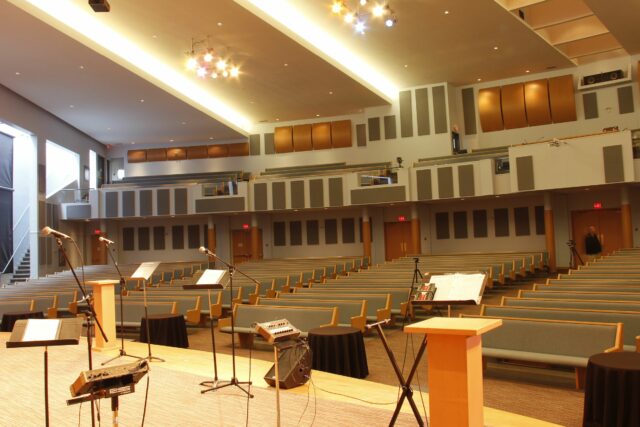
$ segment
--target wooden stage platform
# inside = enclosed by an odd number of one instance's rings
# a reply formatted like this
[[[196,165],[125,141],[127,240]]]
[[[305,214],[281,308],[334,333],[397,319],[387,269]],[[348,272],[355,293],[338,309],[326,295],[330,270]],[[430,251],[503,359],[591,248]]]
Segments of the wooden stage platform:
[[[276,410],[275,389],[267,385],[263,377],[273,364],[253,358],[250,366],[248,358],[237,358],[237,375],[240,382],[252,378],[255,398],[250,400],[247,414],[247,400],[242,392],[233,387],[202,395],[199,383],[213,376],[212,353],[152,345],[153,355],[163,358],[167,362],[152,362],[149,374],[149,393],[145,426],[244,426],[271,426],[276,426]],[[303,386],[281,392],[282,426],[350,426],[359,425],[380,426],[388,425],[398,394],[397,387],[335,375],[319,371],[312,371],[312,381]],[[43,363],[43,348],[6,349],[6,342],[10,333],[0,333],[0,426],[44,426]],[[70,398],[69,387],[81,372],[88,369],[85,338],[79,346],[49,347],[49,393],[51,426],[90,426],[90,408],[88,404],[67,406],[66,400]],[[140,426],[142,421],[146,382],[146,377],[138,385],[135,393],[120,398],[120,426]],[[485,407],[485,426],[534,427],[555,426],[539,420]],[[231,356],[218,354],[219,380],[228,380],[231,376]],[[126,342],[127,353],[145,357],[147,353],[146,343]],[[418,425],[406,403],[396,426]],[[109,400],[102,400],[100,409],[102,425],[111,425],[111,409]],[[93,352],[94,368],[118,353],[114,351],[102,353]],[[125,357],[110,363],[114,365],[132,362],[136,359]],[[428,393],[423,393],[424,404],[428,411]],[[415,399],[422,412],[421,398],[417,393]]]

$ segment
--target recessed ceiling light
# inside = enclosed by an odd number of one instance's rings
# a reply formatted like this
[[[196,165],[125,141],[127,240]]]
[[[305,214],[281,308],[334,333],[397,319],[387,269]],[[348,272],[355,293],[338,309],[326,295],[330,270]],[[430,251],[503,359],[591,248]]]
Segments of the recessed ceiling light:
[[[84,65],[80,65],[79,68],[79,69],[84,70],[85,69]]]
[[[500,48],[498,46],[494,46],[493,49],[493,50],[497,50]]]
[[[329,95],[333,95],[333,91],[329,91]]]
[[[316,117],[320,117],[320,114],[316,114]]]
[[[211,136],[210,135],[209,140],[213,140],[214,138],[215,137]]]
[[[158,37],[155,33],[154,35],[153,33],[152,38],[157,39]]]
[[[250,101],[250,104],[255,104],[255,101]]]
[[[68,108],[72,108],[73,110],[74,106],[73,104],[68,106],[70,107]]]
[[[477,78],[477,80],[478,82],[482,81],[482,78]]]
[[[180,123],[183,125],[186,125],[188,123],[184,121]]]
[[[404,68],[408,68],[408,64],[404,64]]]
[[[277,118],[274,120],[278,121],[281,119]]]
[[[525,73],[530,73],[530,70],[526,69],[528,70],[525,70]]]
[[[444,13],[446,15],[448,15],[450,12],[447,10],[445,10]]]
[[[17,76],[21,75],[21,73],[19,72],[15,72],[16,77]]]
[[[143,99],[139,99],[140,104],[141,103],[144,103],[146,101]]]
[[[174,142],[174,139],[170,139],[169,142]]]
[[[284,63],[283,65],[284,67],[288,67],[288,63]]]
[[[111,128],[109,127],[108,126],[107,131],[111,131]]]
[[[134,143],[135,145],[135,141],[131,141],[132,146]]]
[[[217,22],[217,26],[220,27],[224,24],[221,22]]]

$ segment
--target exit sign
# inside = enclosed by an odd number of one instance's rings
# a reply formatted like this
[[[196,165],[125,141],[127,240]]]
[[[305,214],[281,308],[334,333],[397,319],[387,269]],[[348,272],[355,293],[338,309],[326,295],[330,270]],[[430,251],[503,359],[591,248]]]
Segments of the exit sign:
[[[596,209],[602,209],[602,202],[599,201],[595,201],[593,204],[593,208]]]
[[[399,217],[397,218],[399,222],[404,222],[406,221],[406,217],[403,215],[399,215],[401,216],[397,216]]]

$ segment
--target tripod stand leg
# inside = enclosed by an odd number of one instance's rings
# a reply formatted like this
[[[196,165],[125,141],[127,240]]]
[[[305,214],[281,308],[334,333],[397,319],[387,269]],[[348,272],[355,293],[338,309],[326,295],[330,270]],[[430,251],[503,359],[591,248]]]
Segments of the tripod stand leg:
[[[49,425],[49,410],[48,387],[48,348],[49,347],[45,346],[44,357],[44,385],[45,407],[45,423],[46,427],[50,426]]]
[[[212,381],[204,381],[199,384],[203,386],[216,387],[218,383],[217,360],[216,350],[215,337],[213,323],[214,320],[212,316],[210,316],[210,329],[212,345],[212,350],[214,370],[214,377]]]

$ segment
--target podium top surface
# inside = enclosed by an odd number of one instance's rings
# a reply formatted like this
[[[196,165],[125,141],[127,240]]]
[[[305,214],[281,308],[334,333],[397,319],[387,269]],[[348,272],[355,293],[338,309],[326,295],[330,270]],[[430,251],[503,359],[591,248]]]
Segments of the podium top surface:
[[[436,334],[441,335],[449,335],[476,336],[485,333],[502,325],[502,319],[466,318],[451,318],[435,317],[419,322],[405,326],[404,331],[406,333]]]
[[[120,283],[119,280],[114,280],[110,279],[108,280],[103,280],[87,281],[86,284],[90,286],[100,286],[111,285],[115,285]]]

